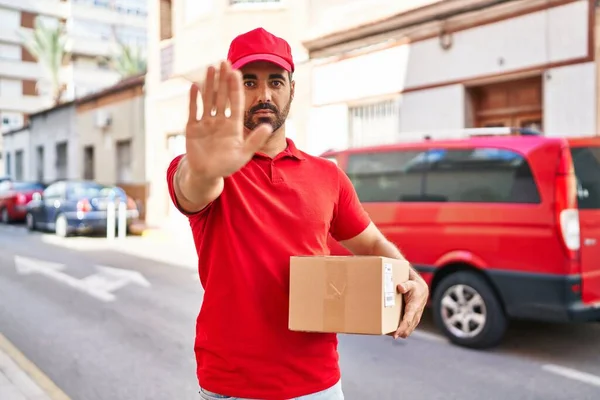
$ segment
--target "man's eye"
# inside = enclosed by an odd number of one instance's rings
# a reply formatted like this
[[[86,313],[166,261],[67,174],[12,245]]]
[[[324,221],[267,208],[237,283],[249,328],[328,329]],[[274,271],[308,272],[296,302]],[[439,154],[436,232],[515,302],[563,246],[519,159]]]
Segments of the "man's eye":
[[[282,82],[278,81],[274,81],[271,83],[275,86],[281,86],[282,84]]]
[[[254,86],[254,82],[249,81],[245,81],[247,82],[244,82],[244,86],[249,87],[250,87]]]

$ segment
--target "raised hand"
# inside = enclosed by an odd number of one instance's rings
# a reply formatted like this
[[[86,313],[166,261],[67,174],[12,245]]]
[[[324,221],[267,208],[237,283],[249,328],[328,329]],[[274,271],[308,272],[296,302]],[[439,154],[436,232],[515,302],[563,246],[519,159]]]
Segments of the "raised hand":
[[[271,126],[267,124],[258,127],[246,136],[244,132],[244,109],[245,101],[241,73],[232,69],[229,62],[222,62],[217,78],[216,68],[212,66],[208,68],[202,92],[203,112],[201,119],[197,120],[198,104],[197,106],[198,89],[196,85],[192,85],[190,92],[189,107],[189,117],[186,129],[186,155],[188,167],[193,174],[208,180],[227,177],[242,168],[266,142],[272,132]],[[231,116],[226,116],[226,111],[229,106]]]

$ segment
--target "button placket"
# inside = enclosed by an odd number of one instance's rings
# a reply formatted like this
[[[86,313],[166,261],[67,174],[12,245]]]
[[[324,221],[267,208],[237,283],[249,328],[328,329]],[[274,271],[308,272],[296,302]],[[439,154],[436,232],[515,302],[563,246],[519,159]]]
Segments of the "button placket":
[[[272,183],[279,183],[283,182],[283,178],[279,170],[276,165],[276,160],[272,160],[270,164],[271,174],[271,179]]]

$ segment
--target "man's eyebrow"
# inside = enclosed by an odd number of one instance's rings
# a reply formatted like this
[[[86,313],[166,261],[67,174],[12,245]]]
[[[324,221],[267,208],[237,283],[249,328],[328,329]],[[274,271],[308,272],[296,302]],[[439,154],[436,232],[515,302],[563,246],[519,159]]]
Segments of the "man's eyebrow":
[[[269,75],[269,79],[278,79],[285,80],[284,75],[277,73],[278,74],[273,74]]]
[[[253,74],[244,74],[243,77],[243,79],[252,80],[257,80],[257,75]]]

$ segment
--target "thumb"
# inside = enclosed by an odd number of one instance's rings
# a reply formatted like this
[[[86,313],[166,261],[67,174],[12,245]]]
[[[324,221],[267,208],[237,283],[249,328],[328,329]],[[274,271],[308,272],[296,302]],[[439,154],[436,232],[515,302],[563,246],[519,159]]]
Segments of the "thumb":
[[[272,126],[269,124],[261,124],[250,133],[245,141],[244,146],[244,150],[248,155],[252,155],[262,148],[272,133]]]
[[[404,294],[405,294],[411,290],[414,286],[414,282],[408,281],[397,285],[397,289],[399,293]]]

